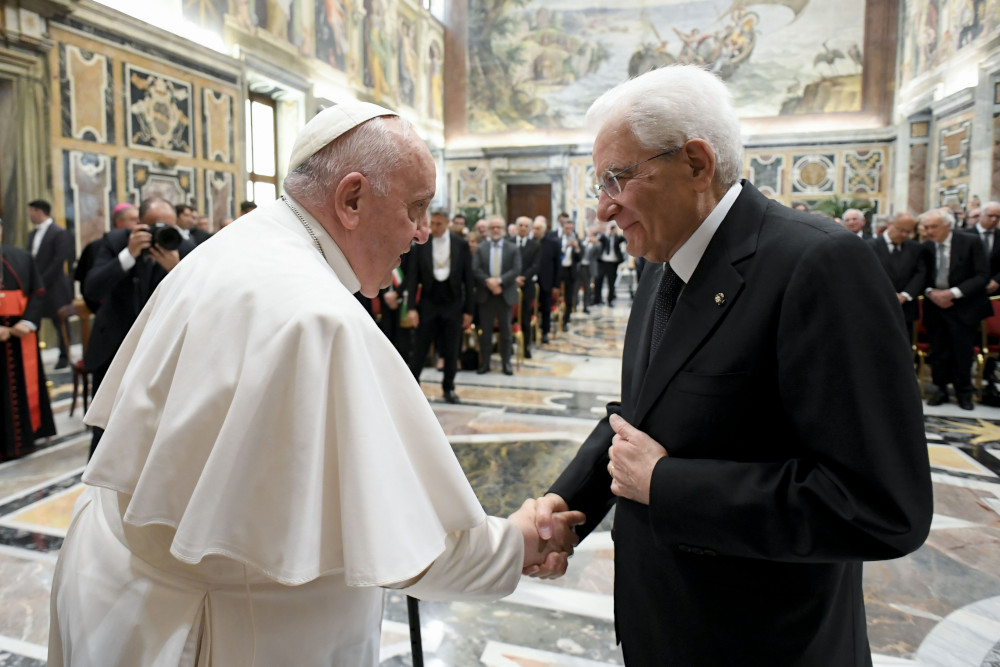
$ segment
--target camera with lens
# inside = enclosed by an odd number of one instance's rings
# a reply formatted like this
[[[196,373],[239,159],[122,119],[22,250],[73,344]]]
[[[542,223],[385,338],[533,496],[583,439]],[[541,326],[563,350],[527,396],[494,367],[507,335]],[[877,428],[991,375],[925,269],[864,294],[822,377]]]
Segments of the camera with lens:
[[[182,239],[180,232],[175,228],[161,221],[158,221],[149,226],[148,231],[152,237],[152,244],[157,246],[162,250],[169,251],[176,250],[180,246]]]

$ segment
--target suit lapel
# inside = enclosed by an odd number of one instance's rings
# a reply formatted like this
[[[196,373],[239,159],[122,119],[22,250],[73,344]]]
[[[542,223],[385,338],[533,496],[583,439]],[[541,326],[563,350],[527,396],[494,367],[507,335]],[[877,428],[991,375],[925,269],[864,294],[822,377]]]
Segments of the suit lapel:
[[[744,189],[714,235],[689,282],[679,297],[656,355],[644,366],[633,365],[633,385],[639,384],[632,424],[640,424],[652,406],[678,372],[719,324],[741,295],[745,281],[734,264],[755,253],[760,226],[768,200],[744,180]],[[656,288],[655,284],[647,286],[642,338],[645,349],[636,354],[637,359],[648,355],[652,298]],[[658,284],[660,270],[655,277]]]

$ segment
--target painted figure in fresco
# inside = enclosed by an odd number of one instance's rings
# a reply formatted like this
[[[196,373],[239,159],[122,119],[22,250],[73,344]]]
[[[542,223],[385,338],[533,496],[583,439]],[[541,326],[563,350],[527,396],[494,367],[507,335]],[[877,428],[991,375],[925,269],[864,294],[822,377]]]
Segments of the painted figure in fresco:
[[[415,34],[415,26],[411,21],[401,20],[400,25],[397,56],[399,81],[398,86],[400,101],[411,107],[415,106],[416,92],[417,52]]]
[[[320,0],[316,5],[317,57],[341,70],[346,70],[346,50],[347,46],[346,23],[346,11],[344,3],[340,0]]]
[[[428,82],[429,90],[427,102],[428,114],[431,119],[436,120],[441,120],[443,115],[443,63],[440,54],[440,45],[436,42],[431,44],[428,54],[429,65],[428,69],[429,71]]]
[[[392,44],[386,24],[387,18],[384,0],[364,0],[368,12],[365,17],[365,74],[364,79],[365,85],[373,89],[373,95],[378,99],[387,99],[390,93],[389,80],[389,66],[392,61]]]

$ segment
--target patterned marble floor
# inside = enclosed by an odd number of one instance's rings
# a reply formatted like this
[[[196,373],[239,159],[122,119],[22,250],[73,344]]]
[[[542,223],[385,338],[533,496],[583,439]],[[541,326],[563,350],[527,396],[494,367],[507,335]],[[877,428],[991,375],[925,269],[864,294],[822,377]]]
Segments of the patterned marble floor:
[[[925,410],[935,496],[935,516],[930,537],[922,548],[907,558],[865,565],[865,587],[869,632],[876,665],[999,667],[1000,655],[1000,409],[979,407],[971,414],[947,405]],[[540,494],[571,457],[607,403],[618,395],[621,343],[629,306],[624,301],[614,309],[594,307],[589,315],[576,314],[568,333],[561,334],[527,360],[514,376],[460,372],[457,390],[464,403],[452,406],[440,401],[440,375],[430,369],[423,374],[423,387],[484,507],[493,514],[509,514],[525,497]],[[425,665],[439,667],[474,665],[528,667],[623,664],[620,651],[615,644],[612,614],[613,549],[608,520],[578,548],[566,577],[552,582],[524,579],[514,595],[492,604],[420,603]],[[78,413],[69,418],[67,390],[55,375],[59,433],[49,446],[22,460],[0,465],[0,667],[45,665],[49,594],[53,567],[76,495],[89,442]],[[404,596],[388,593],[383,624],[382,664],[396,667],[412,665]]]

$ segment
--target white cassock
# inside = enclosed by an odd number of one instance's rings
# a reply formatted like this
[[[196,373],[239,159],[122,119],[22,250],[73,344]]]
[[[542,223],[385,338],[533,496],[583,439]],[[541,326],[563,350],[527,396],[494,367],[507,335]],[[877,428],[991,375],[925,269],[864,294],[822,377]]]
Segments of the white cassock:
[[[121,347],[85,420],[107,430],[83,478],[88,487],[77,503],[53,581],[49,664],[99,667],[153,665],[339,665],[359,667],[377,665],[384,585],[411,579],[433,565],[408,594],[427,599],[495,599],[511,593],[519,579],[524,547],[520,532],[511,522],[485,516],[432,410],[400,357],[353,295],[360,283],[340,249],[301,206],[328,259],[324,261],[305,228],[281,200],[237,220],[183,260],[159,286]]]

